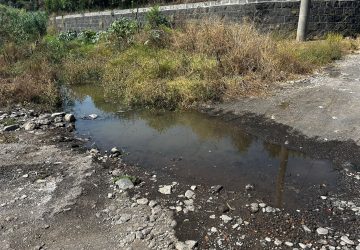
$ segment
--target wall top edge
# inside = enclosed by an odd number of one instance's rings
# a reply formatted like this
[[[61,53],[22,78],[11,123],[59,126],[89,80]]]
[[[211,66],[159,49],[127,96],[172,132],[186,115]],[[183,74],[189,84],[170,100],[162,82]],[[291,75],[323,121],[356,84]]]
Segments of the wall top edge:
[[[301,0],[221,0],[217,1],[211,1],[194,3],[160,6],[160,10],[164,11],[171,10],[180,10],[189,9],[204,8],[220,6],[226,6],[241,5],[262,3],[266,3],[289,2],[298,2]],[[56,16],[55,18],[56,20],[67,19],[79,18],[86,17],[107,16],[124,15],[124,14],[143,13],[149,11],[150,7],[145,8],[131,9],[123,9],[92,12],[88,12],[79,14],[72,14],[61,16]],[[357,1],[359,0],[314,0],[316,1],[329,2],[340,1],[345,1],[350,2]]]

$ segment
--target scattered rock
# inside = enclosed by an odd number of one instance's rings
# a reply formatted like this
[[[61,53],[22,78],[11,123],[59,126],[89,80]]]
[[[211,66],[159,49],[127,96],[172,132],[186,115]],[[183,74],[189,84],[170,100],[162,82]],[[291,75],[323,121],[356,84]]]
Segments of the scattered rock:
[[[172,186],[170,185],[165,185],[161,187],[160,186],[158,191],[160,192],[160,193],[168,195],[172,193]]]
[[[27,131],[30,131],[35,129],[37,128],[37,124],[33,122],[28,122],[24,125],[24,129]]]
[[[193,185],[189,188],[194,191],[197,187],[196,185]]]
[[[282,241],[278,240],[280,239],[275,238],[274,244],[277,246],[278,246],[282,245]]]
[[[148,205],[152,208],[156,206],[157,204],[157,202],[153,200],[151,200]]]
[[[119,150],[115,147],[113,147],[110,152],[113,156],[117,156],[121,155],[121,151]]]
[[[316,229],[316,232],[320,235],[327,235],[329,231],[328,229],[319,227],[319,228]]]
[[[134,184],[127,178],[122,178],[118,180],[115,183],[116,186],[121,190],[125,190],[130,189],[134,187]]]
[[[189,190],[188,189],[185,193],[185,198],[186,196],[189,200],[190,199],[195,197],[195,193],[193,191]]]
[[[99,116],[96,114],[91,114],[87,116],[91,119],[94,120]]]
[[[5,126],[3,129],[3,131],[13,131],[19,128],[19,125],[17,124],[12,124],[14,125]]]
[[[254,185],[250,184],[248,184],[245,186],[245,190],[247,191],[251,191],[254,190]]]
[[[255,213],[259,211],[259,204],[257,203],[251,203],[250,206],[250,211],[253,213]]]
[[[107,197],[110,199],[112,199],[116,196],[112,193],[108,193]]]
[[[312,230],[305,225],[302,225],[303,230],[308,233],[312,232],[310,231]]]
[[[58,117],[62,117],[66,115],[65,114],[64,112],[57,112],[52,114],[51,115],[52,118]]]
[[[234,219],[226,215],[221,215],[220,218],[224,221],[222,222],[227,223],[233,220]]]
[[[216,186],[211,186],[210,191],[211,193],[216,194],[214,193],[219,193],[223,188],[223,186],[219,185],[214,185]]]
[[[292,247],[294,244],[291,242],[286,241],[284,244],[287,246]]]
[[[355,244],[354,241],[353,241],[348,238],[349,237],[345,235],[341,237],[341,241],[342,241],[349,245],[354,245]]]
[[[66,114],[64,118],[65,121],[68,122],[75,122],[76,120],[75,116],[72,114]]]
[[[137,201],[137,204],[142,205],[147,205],[149,201],[148,200],[147,198],[139,198],[141,199],[137,199],[136,203]]]

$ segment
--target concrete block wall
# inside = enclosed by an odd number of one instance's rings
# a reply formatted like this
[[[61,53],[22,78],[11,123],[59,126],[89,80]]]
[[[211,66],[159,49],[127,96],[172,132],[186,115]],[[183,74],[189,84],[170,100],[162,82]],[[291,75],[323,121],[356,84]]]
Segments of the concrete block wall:
[[[241,22],[245,19],[254,21],[260,28],[268,30],[296,30],[299,12],[300,0],[220,0],[197,3],[172,5],[160,7],[162,13],[168,17],[174,24],[178,24],[188,20],[215,17],[234,22]],[[337,32],[346,35],[353,35],[360,32],[360,0],[312,0],[311,13],[309,27],[309,31],[314,35],[318,35],[330,32]],[[79,31],[87,29],[98,31],[107,29],[114,20],[124,17],[140,20],[140,23],[144,21],[145,15],[149,8],[117,10],[76,14],[55,17],[51,19],[59,31],[63,31],[74,30]]]

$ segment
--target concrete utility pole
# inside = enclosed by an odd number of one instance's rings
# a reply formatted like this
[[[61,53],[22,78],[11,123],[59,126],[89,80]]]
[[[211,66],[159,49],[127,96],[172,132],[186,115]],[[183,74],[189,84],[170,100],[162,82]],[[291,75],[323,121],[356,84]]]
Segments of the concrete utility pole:
[[[311,0],[301,0],[300,10],[299,17],[297,33],[297,41],[305,41],[306,39],[307,32],[308,20],[310,10]]]

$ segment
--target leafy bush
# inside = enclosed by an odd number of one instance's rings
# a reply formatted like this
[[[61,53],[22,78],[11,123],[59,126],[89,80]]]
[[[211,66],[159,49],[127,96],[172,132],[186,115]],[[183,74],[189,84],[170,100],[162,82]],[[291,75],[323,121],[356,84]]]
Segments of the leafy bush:
[[[16,9],[2,5],[0,5],[0,49],[7,42],[14,42],[18,44],[25,42],[32,41],[38,39],[45,34],[46,30],[47,22],[47,15],[43,12],[27,12],[23,10]]]
[[[77,31],[70,31],[72,30],[65,32],[61,32],[59,35],[59,39],[62,41],[71,41],[77,39],[78,35]]]
[[[97,33],[95,31],[89,30],[83,30],[85,31],[81,31],[78,37],[80,41],[82,41],[84,43],[96,43],[96,37]]]
[[[157,29],[161,27],[162,26],[166,27],[170,27],[170,23],[167,19],[161,12],[159,6],[153,6],[146,14],[146,22],[148,26],[152,29]]]
[[[138,28],[138,24],[136,21],[128,19],[129,18],[121,18],[121,19],[114,21],[111,25],[109,29],[109,33],[113,35],[117,41],[117,42],[130,44],[133,40],[133,37],[136,32]]]

